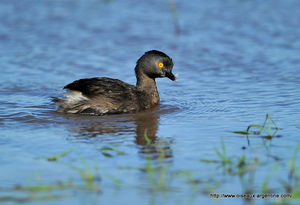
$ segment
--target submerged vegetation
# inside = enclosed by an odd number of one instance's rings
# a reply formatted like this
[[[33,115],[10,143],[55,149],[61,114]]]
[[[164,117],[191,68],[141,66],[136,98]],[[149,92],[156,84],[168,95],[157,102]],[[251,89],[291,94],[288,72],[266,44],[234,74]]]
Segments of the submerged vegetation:
[[[80,152],[71,149],[46,158],[45,160],[53,164],[58,163],[66,167],[70,173],[64,173],[66,177],[70,175],[73,176],[65,181],[47,182],[42,183],[39,179],[35,184],[25,185],[16,185],[12,187],[0,187],[0,202],[12,201],[13,202],[21,202],[45,200],[58,200],[62,198],[69,197],[72,190],[83,191],[83,190],[99,194],[106,191],[102,183],[111,184],[118,189],[127,184],[126,178],[122,178],[115,176],[113,171],[124,172],[124,175],[130,174],[141,175],[143,179],[140,184],[129,186],[133,189],[145,190],[153,195],[160,194],[166,194],[174,192],[186,191],[191,196],[191,201],[198,197],[200,193],[212,197],[216,193],[224,191],[223,186],[229,183],[233,180],[239,181],[241,193],[235,193],[245,195],[245,201],[253,200],[260,197],[267,201],[271,200],[277,204],[288,204],[300,199],[300,176],[299,165],[300,143],[294,149],[287,161],[277,157],[270,158],[256,153],[255,148],[252,151],[249,143],[249,149],[242,149],[238,152],[232,152],[226,144],[223,139],[219,145],[213,148],[215,153],[204,159],[198,159],[194,161],[195,167],[188,167],[185,169],[177,169],[173,167],[169,157],[171,156],[169,148],[170,144],[167,140],[162,141],[150,139],[145,129],[144,136],[145,144],[141,145],[143,160],[142,166],[133,166],[129,164],[126,166],[116,166],[110,170],[106,170],[100,169],[100,162],[128,156],[129,154],[116,147],[104,146],[97,149],[99,153],[99,160],[89,160],[83,157]],[[250,136],[266,136],[262,138],[272,140],[280,129],[268,113],[265,120],[262,125],[254,124],[249,125],[245,131],[235,131],[234,133]],[[68,155],[76,159],[71,163],[64,157]],[[284,197],[268,198],[271,194],[276,194]],[[203,165],[206,171],[202,172]]]

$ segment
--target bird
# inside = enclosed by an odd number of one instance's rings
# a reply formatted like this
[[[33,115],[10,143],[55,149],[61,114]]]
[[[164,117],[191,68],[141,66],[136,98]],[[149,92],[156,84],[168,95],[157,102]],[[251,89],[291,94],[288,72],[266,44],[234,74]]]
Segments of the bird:
[[[155,79],[158,78],[162,78],[166,77],[175,82],[176,78],[172,72],[173,66],[173,60],[166,54],[157,50],[151,50],[146,52],[137,60],[135,68],[136,82],[135,86],[127,83],[120,80],[106,77],[99,77],[80,79],[64,86],[65,94],[65,98],[54,98],[53,100],[56,104],[58,108],[57,111],[61,113],[83,114],[92,115],[103,115],[127,113],[133,113],[148,109],[157,105],[160,101],[160,99]]]

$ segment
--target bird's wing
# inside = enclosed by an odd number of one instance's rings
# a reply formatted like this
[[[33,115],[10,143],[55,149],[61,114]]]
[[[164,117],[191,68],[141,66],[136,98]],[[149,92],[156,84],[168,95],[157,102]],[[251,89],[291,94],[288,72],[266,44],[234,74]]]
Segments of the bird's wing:
[[[64,89],[67,89],[73,91],[78,91],[82,93],[82,95],[87,97],[91,99],[96,98],[103,97],[112,99],[117,100],[131,100],[135,95],[138,92],[134,85],[133,86],[120,80],[102,77],[103,78],[95,78],[81,79],[73,82],[65,86]]]

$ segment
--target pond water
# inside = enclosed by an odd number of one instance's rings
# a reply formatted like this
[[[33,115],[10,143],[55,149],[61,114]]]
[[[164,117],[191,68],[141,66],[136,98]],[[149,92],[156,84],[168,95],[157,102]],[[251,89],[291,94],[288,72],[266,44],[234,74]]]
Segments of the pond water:
[[[254,197],[250,199],[240,198],[214,198],[211,194],[255,194],[268,193],[279,194],[300,193],[299,170],[293,169],[292,162],[297,162],[297,147],[300,142],[300,77],[300,0],[275,0],[271,1],[245,0],[158,1],[44,0],[0,0],[0,64],[1,68],[0,91],[0,204],[22,203],[29,204],[233,204],[299,203],[299,196],[283,202],[283,198],[270,197],[265,199]],[[98,76],[117,78],[135,85],[134,67],[136,61],[144,52],[153,49],[161,50],[174,59],[174,73],[178,73],[178,81],[174,82],[167,79],[157,79],[161,100],[160,106],[142,113],[96,117],[58,114],[50,98],[61,96],[63,86],[77,79]],[[257,131],[248,136],[233,131],[245,131],[250,124],[263,124],[266,114],[270,114],[266,124],[282,128],[275,133],[274,129],[260,131],[259,127],[251,126]]]

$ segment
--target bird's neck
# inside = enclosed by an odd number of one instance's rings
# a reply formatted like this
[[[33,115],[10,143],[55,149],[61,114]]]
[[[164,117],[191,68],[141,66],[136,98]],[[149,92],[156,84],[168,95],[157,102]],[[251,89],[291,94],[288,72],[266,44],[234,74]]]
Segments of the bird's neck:
[[[160,99],[156,85],[155,79],[149,77],[145,74],[141,72],[136,70],[137,83],[136,84],[137,89],[146,93],[149,98],[150,104],[153,105],[158,104],[160,100]]]

